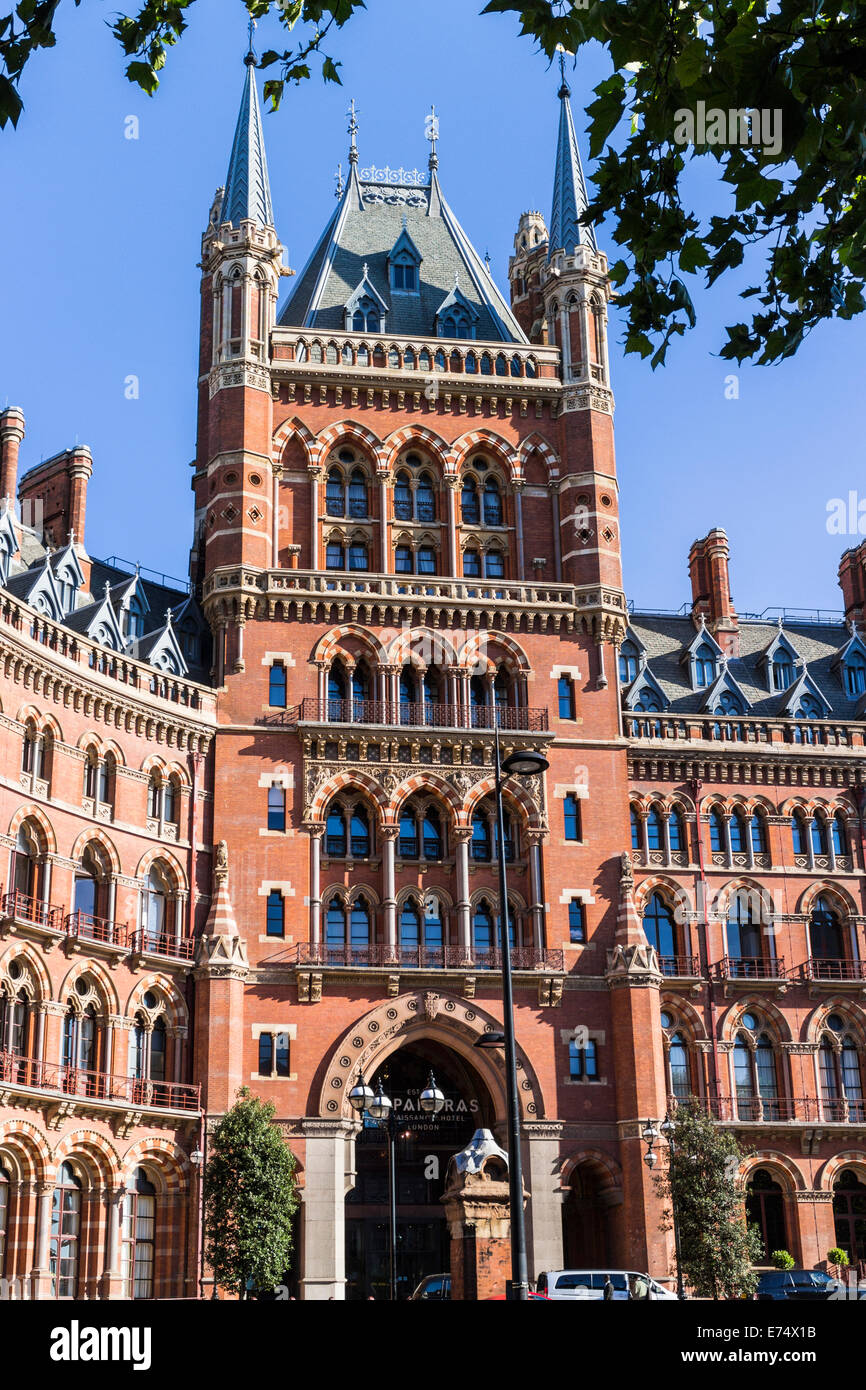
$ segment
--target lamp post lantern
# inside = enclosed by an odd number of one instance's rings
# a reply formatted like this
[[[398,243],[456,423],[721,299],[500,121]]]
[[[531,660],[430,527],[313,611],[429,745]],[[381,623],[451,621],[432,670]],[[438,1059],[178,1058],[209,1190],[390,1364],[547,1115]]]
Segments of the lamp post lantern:
[[[397,1301],[397,1218],[396,1141],[401,1135],[401,1125],[395,1113],[393,1101],[384,1091],[383,1078],[379,1078],[375,1095],[359,1071],[358,1080],[348,1094],[349,1102],[360,1118],[366,1113],[388,1136],[389,1228],[389,1292],[391,1301]],[[445,1096],[438,1086],[431,1069],[426,1086],[419,1098],[420,1107],[426,1114],[439,1114],[445,1103]]]
[[[654,1168],[659,1157],[654,1151],[655,1142],[663,1137],[667,1142],[669,1150],[669,1162],[674,1162],[676,1155],[675,1124],[668,1113],[658,1128],[651,1119],[647,1120],[641,1136],[647,1146],[647,1151],[644,1156],[644,1161],[650,1170]],[[678,1211],[674,1186],[671,1182],[671,1202],[677,1276],[677,1297],[681,1300],[686,1299],[682,1266],[681,1245]]]

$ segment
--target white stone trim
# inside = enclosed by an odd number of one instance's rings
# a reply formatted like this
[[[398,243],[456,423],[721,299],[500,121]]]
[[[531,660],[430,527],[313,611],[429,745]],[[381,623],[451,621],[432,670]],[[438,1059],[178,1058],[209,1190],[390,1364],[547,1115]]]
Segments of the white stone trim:
[[[251,1032],[253,1040],[257,1041],[262,1033],[286,1033],[291,1041],[297,1040],[297,1024],[288,1024],[284,1022],[278,1023],[255,1023],[251,1024]]]
[[[567,794],[572,794],[579,799],[587,799],[589,795],[588,783],[576,784],[560,784],[558,783],[554,785],[553,792],[554,799],[564,800]]]
[[[597,901],[589,890],[578,888],[567,888],[562,891],[559,900],[559,905],[566,905],[571,901],[578,898],[584,905],[593,905]]]
[[[284,898],[295,897],[295,890],[290,881],[263,881],[257,892],[259,896],[267,897],[271,891],[279,891]]]
[[[259,788],[267,789],[273,786],[281,787],[285,790],[294,790],[294,772],[292,768],[262,773],[257,784]]]
[[[295,667],[297,664],[291,652],[275,651],[276,652],[266,651],[261,661],[262,667],[269,667],[278,662],[282,662],[287,667]]]
[[[574,666],[554,665],[550,672],[550,678],[557,681],[560,677],[565,676],[577,681],[581,679],[581,673],[579,667]]]

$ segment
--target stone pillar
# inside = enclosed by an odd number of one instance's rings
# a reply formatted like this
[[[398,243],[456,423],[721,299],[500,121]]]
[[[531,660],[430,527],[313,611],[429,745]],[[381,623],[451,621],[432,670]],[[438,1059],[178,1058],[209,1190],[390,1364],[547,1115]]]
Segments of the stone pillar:
[[[399,826],[383,826],[381,832],[383,846],[384,868],[384,897],[383,902],[385,934],[385,943],[387,947],[387,960],[389,964],[397,959],[396,924],[395,857],[395,842],[399,833]]]
[[[562,569],[561,522],[559,483],[555,481],[550,483],[550,489],[553,513],[553,532],[555,580],[561,584],[563,578]]]
[[[508,1159],[489,1130],[478,1129],[465,1149],[450,1160],[442,1201],[449,1227],[452,1301],[478,1301],[504,1294],[511,1274],[511,1258]]]
[[[315,950],[319,947],[321,939],[321,897],[320,874],[322,836],[325,828],[323,824],[316,823],[309,826],[310,844],[310,886],[309,897],[310,919],[310,944]]]
[[[306,1146],[305,1186],[303,1194],[303,1215],[301,1297],[309,1301],[345,1300],[345,1201],[348,1163],[357,1123],[339,1118],[332,1119],[311,1118],[303,1121]]]
[[[559,1176],[561,1123],[552,1121],[526,1122],[522,1122],[524,1168],[531,1197],[527,1210],[527,1252],[530,1283],[534,1283],[540,1272],[562,1268],[563,1254],[562,1206],[563,1196]]]
[[[280,482],[282,475],[282,465],[278,463],[272,463],[272,555],[271,560],[272,568],[279,569],[279,542]]]
[[[108,1212],[106,1261],[102,1297],[111,1300],[125,1299],[126,1293],[123,1287],[120,1242],[120,1230],[123,1203],[126,1195],[126,1189],[122,1188],[107,1189],[105,1195]]]
[[[38,1200],[37,1215],[36,1263],[31,1276],[32,1298],[37,1299],[47,1299],[52,1297],[49,1263],[49,1248],[54,1184],[49,1182],[40,1182],[35,1185]]]
[[[379,499],[380,511],[380,569],[382,573],[388,574],[392,572],[388,527],[388,488],[391,480],[388,472],[380,472],[378,476],[380,487]]]
[[[453,577],[459,577],[460,571],[456,516],[456,494],[460,484],[457,476],[445,476],[445,481],[447,492],[447,518],[449,542],[449,554],[451,566],[451,573]]]
[[[319,546],[319,483],[324,477],[324,467],[314,465],[307,467],[311,482],[310,499],[310,569],[315,570],[320,569]],[[325,568],[323,562],[321,567]]]
[[[515,578],[521,581],[525,579],[525,567],[522,510],[522,493],[525,486],[525,479],[512,479],[512,486],[514,493],[515,528],[516,542],[516,573]]]
[[[458,932],[461,962],[471,963],[472,952],[469,891],[469,843],[472,832],[470,827],[459,827],[453,832],[456,844],[457,890],[457,910]]]

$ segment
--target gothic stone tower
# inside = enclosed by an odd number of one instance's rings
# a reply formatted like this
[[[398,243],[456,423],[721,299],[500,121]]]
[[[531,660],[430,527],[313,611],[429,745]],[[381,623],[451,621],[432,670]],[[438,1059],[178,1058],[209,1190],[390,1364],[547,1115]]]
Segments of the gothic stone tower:
[[[271,1100],[304,1171],[300,1280],[305,1298],[341,1298],[375,1282],[364,1225],[379,1211],[347,1093],[356,1078],[436,1066],[456,1115],[475,1113],[468,1133],[446,1130],[455,1151],[482,1121],[503,1137],[505,1108],[501,1054],[473,1046],[501,1022],[495,847],[492,828],[493,726],[498,719],[504,749],[538,746],[551,760],[545,777],[507,782],[507,834],[532,1273],[570,1258],[664,1272],[666,1258],[639,1157],[638,1122],[660,1110],[661,1061],[642,1041],[658,1034],[658,967],[637,933],[621,856],[628,842],[626,753],[619,726],[615,650],[625,631],[607,334],[607,260],[578,218],[586,201],[568,95],[563,83],[550,236],[539,213],[523,216],[510,269],[513,306],[507,304],[444,197],[434,141],[427,172],[360,167],[353,113],[348,178],[316,247],[274,322],[280,263],[253,72],[249,64],[226,187],[218,195],[203,242],[201,381],[194,573],[214,636],[220,719],[214,762],[214,839],[227,842],[218,899],[199,962],[197,1046],[210,1112],[222,1111],[242,1082]],[[434,1179],[407,1213],[418,1229],[445,1225]]]

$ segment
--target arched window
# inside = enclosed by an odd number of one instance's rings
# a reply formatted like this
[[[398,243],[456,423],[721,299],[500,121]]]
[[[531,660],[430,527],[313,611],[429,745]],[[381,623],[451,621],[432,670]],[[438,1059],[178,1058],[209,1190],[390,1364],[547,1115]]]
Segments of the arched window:
[[[493,929],[493,916],[487,900],[482,900],[476,907],[472,918],[473,945],[476,964],[486,964],[492,956],[494,948]]]
[[[326,513],[330,516],[343,517],[345,513],[345,485],[341,470],[337,468],[331,468],[328,473],[326,484]]]
[[[463,481],[461,493],[461,516],[464,524],[478,524],[480,520],[480,501],[476,481],[471,475],[466,475]]]
[[[748,1224],[756,1227],[760,1233],[764,1260],[768,1262],[774,1251],[788,1248],[784,1208],[784,1200],[781,1186],[766,1169],[758,1169],[753,1174],[747,1188],[746,1201],[746,1215]]]
[[[676,807],[669,815],[669,842],[672,853],[681,852],[686,849],[684,823],[682,814]]]
[[[434,483],[430,475],[424,471],[419,477],[415,497],[415,507],[416,519],[421,522],[433,522],[436,516],[435,493]]]
[[[501,526],[503,522],[502,498],[498,484],[494,478],[488,477],[484,483],[483,498],[483,512],[484,524],[488,526]]]
[[[690,1073],[688,1048],[681,1032],[676,1032],[671,1036],[668,1054],[668,1065],[670,1094],[680,1101],[684,1101],[688,1099],[692,1092]]]
[[[143,909],[145,936],[147,944],[152,948],[158,948],[164,943],[171,927],[169,908],[171,897],[171,885],[163,872],[158,865],[153,865],[149,872],[144,896]]]
[[[754,854],[767,854],[767,843],[766,824],[764,818],[759,813],[755,813],[751,816],[749,824],[752,850]]]
[[[794,855],[805,855],[807,851],[806,829],[804,817],[798,812],[794,812],[791,818],[792,840]]]
[[[402,907],[400,915],[400,945],[401,953],[416,954],[421,946],[421,917],[416,903],[412,900],[407,900]]]
[[[845,665],[845,680],[847,694],[853,698],[866,692],[866,662],[860,652],[855,651],[847,659]]]
[[[0,1051],[23,1061],[28,1055],[32,1046],[33,1014],[30,998],[26,990],[21,989],[16,992],[5,984],[0,990]]]
[[[639,661],[639,653],[636,644],[630,640],[626,640],[621,644],[619,659],[619,672],[620,682],[623,686],[631,684],[637,677]]]
[[[648,941],[655,949],[660,959],[670,960],[678,956],[676,937],[676,925],[672,911],[662,896],[654,892],[644,910],[643,921],[644,931]],[[662,965],[663,974],[666,968]]]
[[[661,705],[657,696],[648,686],[640,692],[638,699],[636,708],[643,712],[652,712],[657,713],[661,711]],[[656,728],[660,727],[656,722]]]
[[[810,935],[812,968],[819,978],[834,978],[845,956],[843,932],[838,914],[834,911],[829,900],[822,895],[815,900],[810,916]]]
[[[741,700],[732,692],[725,690],[720,693],[714,710],[714,714],[723,716],[730,715],[739,715],[743,713],[743,708]]]
[[[476,862],[489,862],[492,857],[492,841],[488,814],[480,809],[473,814],[472,823],[472,839],[471,843],[472,857]]]
[[[707,643],[702,643],[696,651],[694,659],[695,681],[698,688],[704,688],[710,685],[715,678],[716,659],[712,649]]]
[[[156,1190],[143,1168],[138,1168],[124,1197],[121,1235],[122,1249],[121,1269],[125,1296],[130,1299],[150,1299],[153,1295],[155,1238],[156,1232]]]
[[[825,820],[819,816],[813,816],[810,823],[810,835],[813,854],[824,855],[828,854],[827,829]]]
[[[0,1162],[0,1278],[5,1276],[5,1261],[6,1237],[9,1220],[10,1203],[9,1199],[10,1187],[10,1177],[4,1166]]]
[[[413,514],[412,495],[410,475],[402,470],[395,479],[394,492],[394,513],[397,520],[411,521]]]
[[[739,811],[735,811],[732,815],[730,821],[730,841],[732,853],[744,853],[746,849],[746,831],[744,819]]]
[[[735,892],[732,896],[728,909],[727,924],[727,954],[730,962],[742,962],[742,968],[732,964],[732,972],[736,974],[748,974],[751,966],[744,963],[758,961],[763,957],[760,908],[755,912],[755,894],[747,892]]]
[[[32,834],[29,827],[22,826],[17,835],[12,868],[12,878],[15,892],[22,894],[27,898],[36,897],[39,876],[37,857],[39,853],[39,847]]]
[[[653,806],[650,810],[647,819],[647,830],[648,846],[650,851],[661,851],[664,847],[664,837],[662,817],[657,807]]]
[[[364,663],[359,663],[353,670],[351,680],[352,706],[352,718],[358,722],[364,719],[364,707],[369,698],[371,683],[369,670]]]
[[[420,858],[420,850],[417,821],[414,811],[407,807],[401,813],[399,820],[398,854],[401,858],[413,860]]]
[[[632,806],[630,812],[631,840],[632,850],[639,852],[643,849],[640,818],[636,808]]]
[[[725,823],[724,816],[717,808],[711,809],[709,820],[711,853],[724,853],[726,848],[725,835]]]
[[[854,1171],[847,1169],[840,1174],[833,1188],[833,1207],[836,1245],[846,1252],[852,1265],[866,1260],[866,1187]]]
[[[346,821],[343,806],[339,803],[335,803],[329,808],[326,820],[325,849],[327,855],[331,856],[342,857],[346,856],[347,844]]]
[[[779,649],[774,656],[772,665],[773,685],[776,692],[784,692],[793,684],[794,676],[794,669],[791,655],[785,649]]]
[[[78,1291],[78,1280],[82,1184],[69,1163],[63,1162],[59,1169],[57,1183],[53,1192],[49,1249],[49,1269],[51,1280],[52,1296],[58,1299],[74,1299]]]
[[[352,856],[356,858],[368,858],[371,852],[371,839],[369,821],[366,810],[361,805],[355,805],[352,810],[350,824],[350,846]]]
[[[832,840],[835,856],[846,856],[849,852],[847,830],[845,818],[841,813],[837,812],[834,816],[832,822]]]
[[[173,777],[167,777],[163,787],[162,813],[164,822],[171,824],[177,824],[178,806],[177,786]]]
[[[148,784],[148,799],[147,814],[150,819],[159,819],[162,805],[162,779],[159,771],[155,770],[150,773]]]
[[[343,703],[346,698],[347,684],[345,671],[341,663],[336,663],[331,666],[328,674],[327,693],[328,706],[327,715],[328,720],[341,721],[344,717]]]
[[[423,822],[423,847],[425,860],[440,860],[444,857],[443,848],[443,840],[440,817],[434,809],[428,808],[424,815]]]
[[[354,468],[349,475],[348,494],[348,515],[353,518],[365,518],[368,514],[368,498],[366,478],[362,469]]]
[[[341,953],[337,959],[341,959],[346,945],[346,916],[344,904],[338,898],[332,898],[327,907],[325,917],[325,938],[326,950]]]
[[[481,578],[481,559],[480,552],[475,549],[471,548],[463,551],[463,576],[470,578]]]
[[[371,920],[369,906],[365,898],[359,897],[353,903],[350,910],[350,925],[352,958],[364,960],[368,959],[371,940]]]

